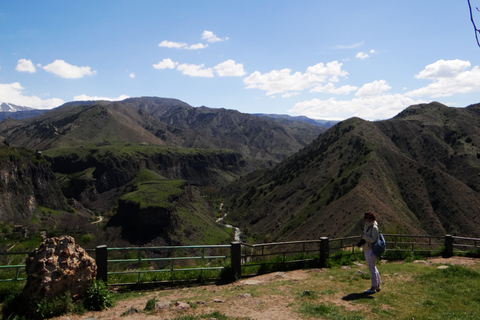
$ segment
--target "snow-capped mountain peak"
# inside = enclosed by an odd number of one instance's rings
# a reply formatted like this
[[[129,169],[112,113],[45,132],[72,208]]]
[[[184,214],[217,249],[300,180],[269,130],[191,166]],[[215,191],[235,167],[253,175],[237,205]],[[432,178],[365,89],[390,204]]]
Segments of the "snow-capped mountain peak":
[[[20,106],[10,103],[5,103],[5,102],[0,104],[0,112],[13,112],[22,111],[35,110],[32,108],[22,106]]]

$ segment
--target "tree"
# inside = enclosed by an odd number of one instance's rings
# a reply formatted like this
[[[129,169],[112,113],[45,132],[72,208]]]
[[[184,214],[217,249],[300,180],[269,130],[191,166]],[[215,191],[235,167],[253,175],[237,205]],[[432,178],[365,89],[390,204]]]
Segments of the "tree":
[[[480,43],[479,39],[480,29],[477,28],[475,21],[473,17],[473,12],[470,0],[468,0],[468,2],[470,13],[470,18],[473,25],[475,31],[475,35],[477,43],[477,44],[480,48]],[[480,11],[477,6],[475,9],[480,12]]]

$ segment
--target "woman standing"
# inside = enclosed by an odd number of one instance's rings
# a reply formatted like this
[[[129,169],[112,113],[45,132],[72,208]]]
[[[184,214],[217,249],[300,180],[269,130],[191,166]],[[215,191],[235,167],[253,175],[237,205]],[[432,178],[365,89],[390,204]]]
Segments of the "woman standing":
[[[363,233],[362,238],[365,242],[362,246],[370,273],[371,277],[371,288],[364,292],[369,294],[381,291],[380,290],[381,278],[378,270],[376,266],[376,262],[377,258],[372,249],[372,244],[376,242],[379,234],[379,230],[375,215],[372,211],[367,211],[364,215],[365,224]]]

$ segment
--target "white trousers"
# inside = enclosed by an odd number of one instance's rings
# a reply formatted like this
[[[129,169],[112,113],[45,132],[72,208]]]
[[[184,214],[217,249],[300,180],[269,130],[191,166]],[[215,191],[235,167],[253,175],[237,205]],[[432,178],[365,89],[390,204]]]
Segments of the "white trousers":
[[[371,277],[371,287],[379,287],[382,282],[381,279],[379,272],[376,266],[376,262],[377,258],[371,249],[366,251],[365,252],[365,256],[367,265],[369,269]]]

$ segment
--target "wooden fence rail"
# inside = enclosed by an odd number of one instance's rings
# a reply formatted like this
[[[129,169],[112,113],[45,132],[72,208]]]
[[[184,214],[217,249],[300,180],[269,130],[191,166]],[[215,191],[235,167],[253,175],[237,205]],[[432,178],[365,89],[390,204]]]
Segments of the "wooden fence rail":
[[[312,240],[251,244],[236,242],[226,245],[175,246],[155,247],[137,247],[109,248],[105,245],[98,246],[94,249],[86,250],[95,258],[97,265],[97,278],[113,286],[111,276],[122,274],[137,274],[136,283],[142,283],[141,276],[148,273],[177,272],[216,270],[227,272],[232,276],[238,279],[245,275],[244,270],[252,266],[260,266],[273,257],[280,258],[271,263],[283,264],[304,262],[303,265],[314,262],[316,267],[326,267],[332,254],[342,249],[344,253],[359,254],[355,244],[361,239],[357,236],[350,237],[334,238],[322,237],[316,240]],[[402,252],[416,252],[441,254],[446,257],[456,255],[475,254],[480,257],[480,239],[448,235],[441,236],[408,235],[394,234],[384,234],[387,244],[387,253]],[[14,254],[28,256],[26,252],[16,253],[0,253],[0,281],[18,281],[25,280],[24,271],[25,265],[17,263],[10,265],[8,257]],[[115,264],[127,266],[123,269],[112,269]],[[8,275],[15,274],[12,278],[6,278]],[[150,267],[145,269],[145,263]],[[154,251],[158,255],[151,255]],[[120,252],[126,252],[123,256]],[[140,268],[142,262],[144,267]]]

